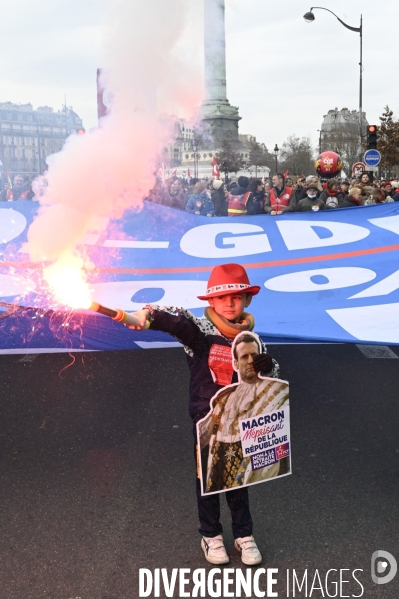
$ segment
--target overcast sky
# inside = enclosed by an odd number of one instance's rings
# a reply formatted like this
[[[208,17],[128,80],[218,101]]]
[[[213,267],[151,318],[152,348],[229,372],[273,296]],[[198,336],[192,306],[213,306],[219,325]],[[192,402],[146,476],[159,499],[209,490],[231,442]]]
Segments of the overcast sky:
[[[291,134],[310,136],[315,146],[323,116],[329,109],[346,107],[357,110],[359,103],[359,35],[346,29],[327,11],[315,10],[316,21],[309,25],[301,18],[310,8],[310,4],[299,0],[227,0],[226,23],[227,41],[228,97],[232,105],[239,106],[242,119],[239,132],[254,134],[272,150],[276,142],[280,145]],[[61,110],[65,94],[68,102],[83,119],[86,128],[96,127],[96,68],[102,64],[102,41],[107,25],[103,0],[2,0],[3,27],[0,38],[1,72],[0,101],[30,102],[36,107],[45,104]],[[369,123],[379,123],[378,118],[386,104],[399,114],[397,25],[399,21],[399,3],[392,0],[336,0],[325,5],[351,26],[359,26],[361,12],[364,20],[364,71],[363,105]],[[151,51],[151,23],[149,23],[147,51]]]

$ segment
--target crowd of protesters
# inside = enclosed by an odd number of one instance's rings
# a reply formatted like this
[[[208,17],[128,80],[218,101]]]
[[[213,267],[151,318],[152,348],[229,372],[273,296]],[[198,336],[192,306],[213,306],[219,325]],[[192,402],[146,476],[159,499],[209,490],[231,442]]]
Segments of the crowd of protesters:
[[[273,216],[294,212],[304,212],[378,204],[399,201],[399,180],[389,181],[379,180],[371,182],[367,172],[352,180],[344,179],[330,179],[323,183],[316,175],[302,176],[295,179],[276,172],[271,179],[250,178],[243,176],[224,182],[218,179],[180,178],[176,176],[165,182],[157,176],[155,185],[145,200],[195,214],[209,217],[255,215],[265,214]],[[0,201],[32,200],[36,198],[34,189],[40,195],[40,186],[34,184],[32,189],[32,179],[16,174],[12,182],[0,178]]]
[[[294,212],[303,212],[377,204],[399,201],[399,181],[387,181],[379,180],[372,182],[366,172],[354,179],[329,179],[323,183],[317,176],[313,175],[297,177],[295,182],[293,177],[286,177],[281,173],[275,173],[271,179],[250,178],[241,176],[226,183],[217,179],[173,178],[166,183],[159,179],[146,200],[207,217],[220,216],[235,216],[267,214],[271,216]]]

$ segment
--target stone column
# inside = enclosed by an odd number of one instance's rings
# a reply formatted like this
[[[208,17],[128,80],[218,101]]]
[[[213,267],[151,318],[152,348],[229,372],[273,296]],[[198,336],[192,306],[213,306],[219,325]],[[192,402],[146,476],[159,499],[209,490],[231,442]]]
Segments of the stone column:
[[[218,103],[228,103],[226,92],[226,55],[225,32],[225,0],[204,0],[205,12],[205,101],[214,101]]]
[[[238,133],[238,123],[241,118],[238,112],[238,108],[230,105],[226,93],[226,53],[225,30],[225,0],[204,0],[205,18],[205,31],[204,35],[205,47],[205,97],[201,109],[202,131],[200,145],[204,148],[219,149],[223,141],[228,140],[235,146],[239,146]]]

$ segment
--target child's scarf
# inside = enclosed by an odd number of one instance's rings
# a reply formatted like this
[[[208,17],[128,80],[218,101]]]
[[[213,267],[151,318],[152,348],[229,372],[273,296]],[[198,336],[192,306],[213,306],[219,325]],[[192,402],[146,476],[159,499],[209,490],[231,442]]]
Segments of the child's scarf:
[[[240,333],[246,331],[252,331],[255,325],[254,317],[251,314],[244,312],[239,323],[233,323],[216,313],[212,307],[207,307],[204,313],[206,318],[215,325],[218,330],[222,333],[222,335],[229,339],[233,339]]]

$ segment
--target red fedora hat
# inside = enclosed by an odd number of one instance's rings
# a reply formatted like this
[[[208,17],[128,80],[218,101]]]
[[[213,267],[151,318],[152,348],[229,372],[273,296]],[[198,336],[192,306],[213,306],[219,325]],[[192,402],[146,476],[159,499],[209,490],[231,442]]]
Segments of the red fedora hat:
[[[198,296],[198,299],[205,300],[214,297],[231,294],[236,292],[249,293],[252,295],[258,294],[260,290],[260,286],[251,286],[248,276],[244,268],[238,264],[231,263],[217,266],[213,269],[208,281],[206,295],[204,296]]]

